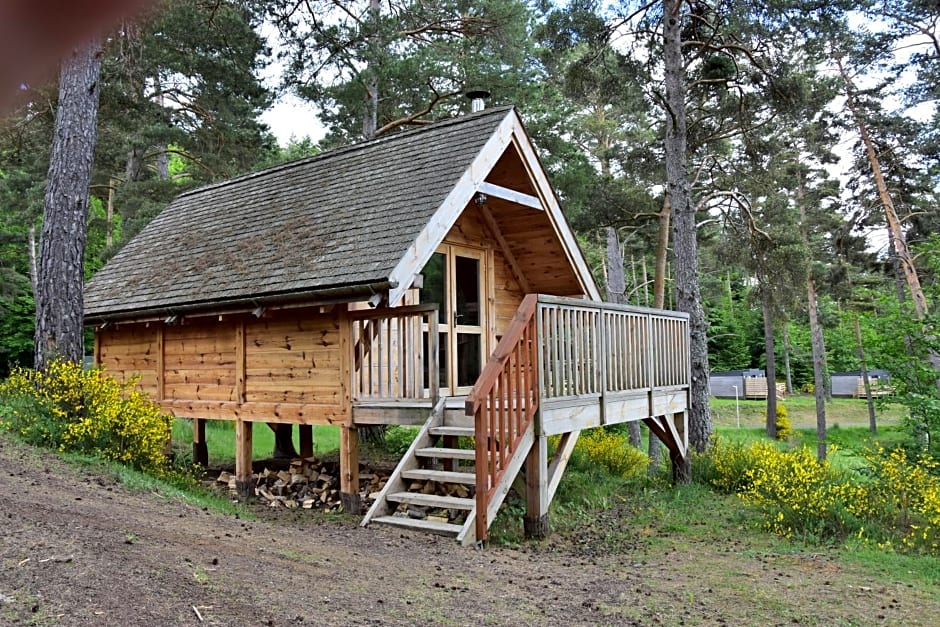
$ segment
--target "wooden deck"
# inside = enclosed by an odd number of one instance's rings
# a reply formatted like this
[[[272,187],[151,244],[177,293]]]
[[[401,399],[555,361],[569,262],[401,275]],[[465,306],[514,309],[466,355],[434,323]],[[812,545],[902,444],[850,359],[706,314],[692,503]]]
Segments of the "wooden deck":
[[[686,456],[688,441],[684,420],[689,405],[690,371],[688,316],[680,313],[576,299],[531,294],[526,296],[465,402],[466,417],[472,417],[474,441],[475,506],[466,527],[456,527],[454,532],[463,542],[485,539],[490,524],[517,474],[526,467],[527,503],[526,528],[547,528],[547,510],[581,429],[641,420],[668,446],[673,463]],[[371,317],[376,328],[388,329],[383,360],[364,353],[353,360],[369,373],[357,372],[352,411],[354,424],[414,424],[427,421],[420,436],[424,456],[458,459],[456,450],[432,445],[434,433],[445,433],[447,427],[471,426],[454,411],[457,398],[439,399],[436,382],[427,387],[399,384],[395,372],[410,355],[436,355],[436,347],[409,346],[408,338],[422,335],[400,330],[403,325]],[[385,500],[409,503],[400,491],[382,495],[366,518],[402,525],[402,520],[387,521]],[[561,435],[553,460],[548,459],[547,436]],[[412,450],[400,466],[406,473],[419,467]],[[358,382],[377,379],[383,381],[381,389]],[[435,316],[421,312],[428,324]],[[413,381],[415,377],[404,374],[401,381]],[[378,315],[395,315],[391,309]]]

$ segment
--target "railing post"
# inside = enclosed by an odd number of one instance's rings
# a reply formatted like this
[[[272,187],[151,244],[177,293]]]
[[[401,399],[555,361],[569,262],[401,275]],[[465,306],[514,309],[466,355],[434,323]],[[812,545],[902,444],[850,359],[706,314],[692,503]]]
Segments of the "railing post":
[[[647,333],[647,354],[646,365],[647,371],[646,376],[646,380],[648,387],[648,416],[653,418],[654,414],[654,391],[655,383],[653,371],[654,371],[653,362],[653,331],[652,314],[647,313],[646,317]]]
[[[607,403],[606,399],[609,386],[608,379],[608,352],[607,319],[606,313],[603,308],[599,307],[597,309],[599,321],[598,324],[598,336],[597,349],[599,354],[600,382],[600,424],[606,424],[606,411]]]
[[[438,310],[434,309],[429,313],[428,332],[428,359],[429,389],[432,405],[436,405],[439,399],[440,393],[440,374],[438,362],[439,348],[439,333]]]

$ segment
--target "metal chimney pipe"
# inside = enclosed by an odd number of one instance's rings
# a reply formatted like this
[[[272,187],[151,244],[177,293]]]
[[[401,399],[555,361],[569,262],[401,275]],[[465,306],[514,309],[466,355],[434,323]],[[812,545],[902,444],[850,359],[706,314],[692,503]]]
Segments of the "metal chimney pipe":
[[[491,94],[489,91],[476,89],[478,90],[469,90],[465,95],[471,100],[471,112],[478,112],[485,109],[485,99],[489,98]]]

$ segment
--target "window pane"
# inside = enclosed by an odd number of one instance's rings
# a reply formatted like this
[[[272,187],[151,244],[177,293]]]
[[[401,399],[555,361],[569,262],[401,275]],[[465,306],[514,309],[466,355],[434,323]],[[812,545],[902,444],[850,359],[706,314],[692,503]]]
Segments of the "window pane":
[[[480,286],[479,278],[480,266],[479,259],[464,257],[457,255],[455,259],[456,307],[456,324],[479,326],[481,317]]]
[[[423,279],[423,286],[419,291],[420,303],[437,303],[439,307],[438,319],[440,323],[445,323],[447,319],[447,309],[446,296],[447,292],[446,277],[446,256],[441,253],[434,253],[422,271]]]
[[[447,395],[447,389],[449,389],[447,351],[448,337],[448,333],[439,333],[438,367],[439,371],[439,387],[443,395]],[[427,358],[428,354],[427,332],[425,330],[422,347],[424,362],[424,388],[430,388],[430,381],[428,375],[428,370],[429,362]]]
[[[481,343],[481,336],[478,334],[467,334],[459,333],[457,336],[457,356],[458,360],[457,373],[457,386],[470,386],[474,384],[481,371],[482,358]]]

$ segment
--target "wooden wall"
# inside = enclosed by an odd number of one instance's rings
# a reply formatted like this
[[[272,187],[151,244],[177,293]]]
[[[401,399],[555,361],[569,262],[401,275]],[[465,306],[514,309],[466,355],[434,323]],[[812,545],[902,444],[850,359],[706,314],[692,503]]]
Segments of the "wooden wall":
[[[149,324],[138,324],[117,326],[113,325],[97,331],[96,342],[96,360],[99,365],[105,366],[107,372],[122,382],[126,382],[134,375],[140,375],[139,388],[153,398],[157,398],[158,344],[158,327],[163,324],[154,322]]]
[[[181,324],[166,325],[162,322],[116,324],[96,332],[97,362],[118,379],[124,381],[137,374],[141,375],[140,388],[179,416],[227,419],[242,418],[274,422],[317,423],[347,422],[350,416],[345,335],[345,315],[338,307],[336,312],[322,313],[315,309],[288,309],[257,319],[251,316],[184,318]]]

